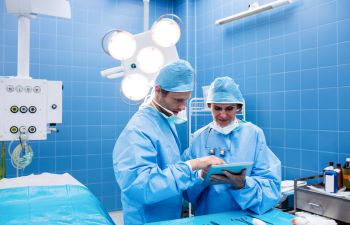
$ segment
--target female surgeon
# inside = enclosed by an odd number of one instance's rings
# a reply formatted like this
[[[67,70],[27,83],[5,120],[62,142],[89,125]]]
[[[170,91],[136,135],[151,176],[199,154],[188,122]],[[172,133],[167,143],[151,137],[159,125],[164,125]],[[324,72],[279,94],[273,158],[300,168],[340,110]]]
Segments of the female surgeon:
[[[258,214],[264,213],[276,205],[280,199],[280,191],[281,165],[279,160],[269,148],[266,143],[265,137],[263,132],[260,128],[253,124],[236,118],[236,113],[241,111],[244,100],[237,84],[229,77],[219,77],[212,82],[208,93],[207,104],[211,112],[214,121],[195,132],[192,142],[187,150],[183,154],[183,159],[187,160],[210,155],[214,155],[223,159],[226,163],[243,162],[253,162],[253,167],[251,173],[247,175],[245,169],[238,173],[233,173],[228,171],[224,171],[224,175],[211,175],[210,180],[210,185],[202,181],[198,181],[184,193],[184,197],[194,205],[194,209],[195,215],[201,215],[236,210],[244,210],[248,209]],[[208,171],[204,170],[201,172],[205,173]]]

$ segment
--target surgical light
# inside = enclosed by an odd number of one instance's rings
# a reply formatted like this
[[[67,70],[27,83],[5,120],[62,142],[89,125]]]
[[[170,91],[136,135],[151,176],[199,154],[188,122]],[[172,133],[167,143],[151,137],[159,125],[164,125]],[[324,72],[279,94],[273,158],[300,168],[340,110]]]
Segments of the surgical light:
[[[118,60],[123,60],[128,59],[134,55],[136,48],[136,43],[135,39],[132,34],[128,32],[120,30],[113,30],[106,34],[106,38],[103,38],[104,41],[103,46],[104,50],[110,55],[114,58]]]
[[[124,77],[121,84],[121,89],[124,96],[131,100],[138,101],[142,99],[148,94],[150,87],[148,79],[144,76],[140,74],[134,73],[136,74],[130,74]]]
[[[146,73],[155,73],[159,71],[164,65],[164,56],[163,54],[158,48],[154,47],[147,47],[142,49],[141,49],[138,54],[136,60],[141,70]]]
[[[149,83],[155,79],[159,71],[164,65],[177,61],[179,58],[177,51],[176,46],[181,34],[181,19],[175,15],[167,14],[159,17],[150,30],[144,30],[146,31],[134,35],[122,30],[115,29],[106,33],[102,40],[102,46],[104,51],[115,59],[120,60],[120,66],[101,71],[101,75],[110,79],[124,77],[122,84],[121,91],[123,95],[132,100],[138,101],[148,94],[150,87]]]
[[[151,29],[152,35],[152,39],[159,45],[163,47],[169,47],[176,44],[179,40],[180,39],[181,31],[179,24],[181,24],[181,20],[176,16],[171,14],[167,14],[163,16],[162,16],[153,24]],[[175,20],[179,21],[179,23],[178,24]]]

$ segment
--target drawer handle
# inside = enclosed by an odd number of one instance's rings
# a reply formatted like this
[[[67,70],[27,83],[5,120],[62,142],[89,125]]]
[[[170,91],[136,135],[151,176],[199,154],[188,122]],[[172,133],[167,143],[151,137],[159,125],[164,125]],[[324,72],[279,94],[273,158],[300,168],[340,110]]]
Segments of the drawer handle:
[[[319,207],[321,206],[319,205],[311,202],[307,203],[312,206]]]

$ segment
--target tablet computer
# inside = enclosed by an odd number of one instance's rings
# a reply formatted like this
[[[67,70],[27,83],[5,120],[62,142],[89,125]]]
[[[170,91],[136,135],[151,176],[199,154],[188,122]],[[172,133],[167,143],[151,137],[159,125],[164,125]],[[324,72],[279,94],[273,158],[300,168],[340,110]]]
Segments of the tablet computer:
[[[223,172],[225,170],[236,173],[240,173],[244,168],[247,170],[246,173],[248,175],[251,173],[253,162],[235,162],[237,163],[233,163],[218,165],[213,165],[209,170],[204,179],[206,181],[204,182],[210,183],[210,176],[214,174],[224,175]]]

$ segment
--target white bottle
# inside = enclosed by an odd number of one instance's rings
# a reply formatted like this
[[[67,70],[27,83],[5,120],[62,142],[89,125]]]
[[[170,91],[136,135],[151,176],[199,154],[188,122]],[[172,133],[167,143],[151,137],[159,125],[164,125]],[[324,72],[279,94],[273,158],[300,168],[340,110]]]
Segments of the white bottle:
[[[333,162],[329,162],[329,165],[323,169],[323,184],[325,184],[325,171],[330,170],[334,170],[334,163]]]

